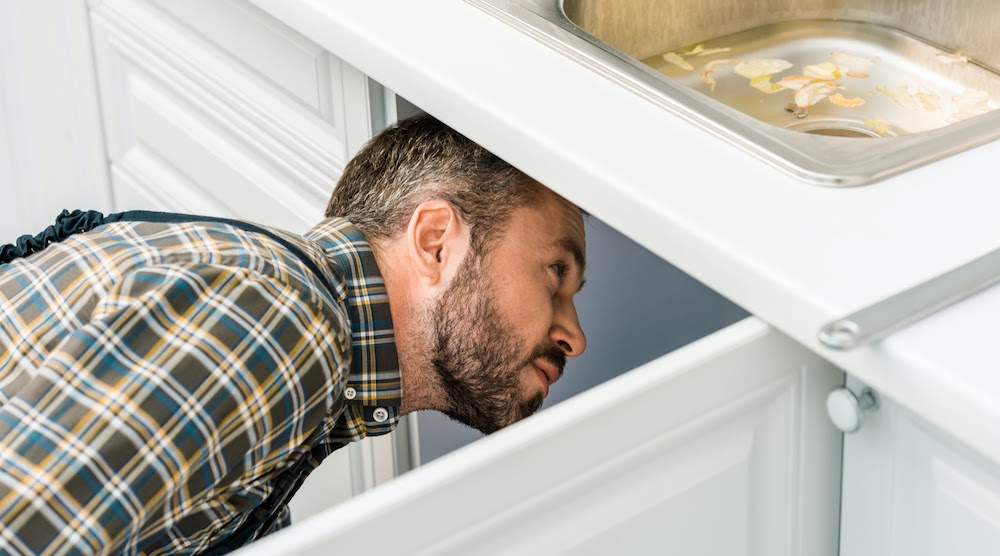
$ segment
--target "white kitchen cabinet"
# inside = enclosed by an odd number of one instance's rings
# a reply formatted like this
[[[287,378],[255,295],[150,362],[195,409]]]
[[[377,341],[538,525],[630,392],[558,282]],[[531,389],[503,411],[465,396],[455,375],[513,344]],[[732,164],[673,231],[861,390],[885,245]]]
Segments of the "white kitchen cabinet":
[[[749,318],[424,466],[392,482],[244,549],[244,554],[320,554],[333,547],[344,553],[367,550],[378,537],[379,550],[417,555],[519,554],[678,554],[837,555],[840,466],[840,436],[826,418],[822,399],[844,379],[841,372],[758,320]],[[393,534],[383,534],[389,522]]]
[[[349,158],[385,122],[381,90],[358,71],[243,0],[217,0],[209,3],[137,0],[105,0],[92,3],[95,54],[116,208],[151,208],[237,217],[301,232],[320,220],[331,190]]]
[[[1000,467],[960,444],[920,417],[889,400],[882,400],[878,410],[867,415],[859,432],[844,436],[844,479],[842,505],[841,556],[983,556],[1000,554]],[[860,391],[862,384],[852,379],[847,382],[853,390]]]
[[[838,554],[849,555],[1000,554],[1000,467],[954,439],[967,431],[951,423],[948,434],[886,398],[858,434],[844,438],[843,499],[840,503],[840,437],[826,421],[822,401],[843,375],[805,349],[821,320],[857,302],[818,295],[807,285],[836,283],[836,290],[880,298],[895,289],[878,283],[862,288],[830,271],[835,266],[849,272],[878,265],[843,255],[864,240],[877,258],[892,250],[890,227],[925,252],[928,241],[913,241],[904,215],[922,215],[912,200],[939,199],[938,183],[974,189],[975,179],[952,185],[941,176],[989,157],[989,146],[866,191],[808,191],[771,175],[712,141],[565,63],[549,66],[549,54],[532,43],[512,41],[493,64],[465,63],[460,56],[487,59],[474,48],[456,49],[454,37],[409,38],[404,29],[429,29],[415,16],[380,36],[349,16],[336,28],[310,11],[364,14],[368,8],[330,4],[257,0],[257,4],[294,12],[295,30],[243,0],[92,0],[90,20],[104,134],[116,209],[149,208],[240,217],[301,231],[317,220],[333,184],[353,151],[384,123],[382,89],[361,73],[367,71],[664,256],[691,269],[715,288],[783,327],[798,343],[751,318],[335,508],[324,509],[386,481],[408,465],[388,438],[351,446],[319,469],[292,504],[296,516],[323,514],[246,550],[250,553],[324,553],[331,546],[369,550],[376,534],[381,547],[417,554],[539,553]],[[864,349],[858,355],[826,354],[911,396],[934,388],[910,388]],[[448,29],[469,46],[507,32],[494,22],[459,13],[470,20]],[[912,261],[935,265],[957,243],[942,235],[943,248],[907,259],[898,274],[914,279],[935,272]],[[826,244],[813,238],[836,228],[815,213],[837,215],[849,210],[855,224]],[[537,95],[532,87],[550,76],[588,94]],[[657,160],[662,151],[673,153],[670,164],[673,186],[638,161]],[[763,246],[791,250],[792,272],[775,271]],[[482,76],[501,67],[518,73],[498,84]],[[448,2],[420,8],[431,14],[461,9]],[[991,234],[970,229],[964,251]],[[731,222],[741,233],[727,237],[714,220]],[[629,144],[629,137],[655,137],[668,143]],[[785,225],[764,206],[797,220]],[[819,265],[797,250],[823,254]],[[82,89],[76,97],[84,105],[92,92]],[[357,62],[357,70],[328,49]],[[801,267],[832,278],[817,280]],[[893,194],[906,189],[906,204]],[[381,534],[390,519],[394,534]],[[880,207],[896,207],[886,219]],[[976,202],[985,212],[996,203]],[[965,216],[963,222],[993,222]]]
[[[89,3],[94,55],[115,210],[148,209],[239,218],[302,233],[323,218],[326,202],[347,161],[373,133],[385,126],[386,108],[382,88],[350,65],[243,0],[100,0]],[[292,503],[293,519],[298,520],[394,477],[410,467],[406,421],[391,435],[369,439],[341,450],[308,479]]]
[[[22,234],[34,234],[49,226],[62,209],[91,209],[107,211],[111,208],[111,196],[107,177],[92,57],[90,53],[91,38],[85,2],[77,0],[50,0],[36,1],[0,0],[0,191],[4,212],[0,222],[0,244],[12,242]]]

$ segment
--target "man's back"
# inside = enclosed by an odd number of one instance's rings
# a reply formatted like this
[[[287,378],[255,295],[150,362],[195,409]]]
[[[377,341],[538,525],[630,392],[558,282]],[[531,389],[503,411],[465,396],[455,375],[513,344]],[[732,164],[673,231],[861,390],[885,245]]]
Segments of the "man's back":
[[[287,466],[293,454],[308,450],[308,436],[319,427],[333,428],[334,390],[344,381],[350,361],[347,319],[339,299],[332,299],[300,261],[269,238],[218,224],[115,223],[56,245],[0,268],[0,515],[8,543],[5,552],[39,553],[53,539],[60,552],[134,552],[159,547],[176,554],[201,549],[235,529],[246,513],[267,497],[274,476]],[[296,245],[322,261],[322,250],[299,238]]]

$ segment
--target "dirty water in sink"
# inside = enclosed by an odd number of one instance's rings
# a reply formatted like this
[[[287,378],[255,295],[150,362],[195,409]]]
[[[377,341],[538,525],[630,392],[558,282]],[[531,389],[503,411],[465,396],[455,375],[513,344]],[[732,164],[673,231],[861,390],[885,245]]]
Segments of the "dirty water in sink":
[[[644,64],[715,100],[772,125],[816,135],[869,138],[908,135],[936,129],[983,114],[1000,106],[1000,74],[959,53],[945,50],[899,30],[876,24],[835,20],[808,20],[777,23],[689,45],[642,60]]]

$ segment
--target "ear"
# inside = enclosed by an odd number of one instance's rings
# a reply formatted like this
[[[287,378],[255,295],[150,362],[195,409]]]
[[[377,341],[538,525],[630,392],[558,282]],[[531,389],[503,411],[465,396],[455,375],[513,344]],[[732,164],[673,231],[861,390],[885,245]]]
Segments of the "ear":
[[[407,249],[412,266],[420,281],[428,286],[440,286],[448,283],[458,268],[468,249],[469,243],[468,229],[451,203],[443,200],[431,200],[420,204],[413,212],[407,230]]]

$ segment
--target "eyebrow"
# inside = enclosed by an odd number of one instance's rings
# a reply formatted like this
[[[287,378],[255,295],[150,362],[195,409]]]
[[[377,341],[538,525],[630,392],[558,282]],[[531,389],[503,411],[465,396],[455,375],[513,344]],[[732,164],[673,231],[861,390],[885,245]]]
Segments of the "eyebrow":
[[[587,280],[583,278],[586,266],[586,260],[584,251],[578,242],[568,237],[564,237],[556,241],[555,245],[559,248],[571,254],[573,257],[579,269],[579,274],[581,281],[578,292],[582,289]]]

